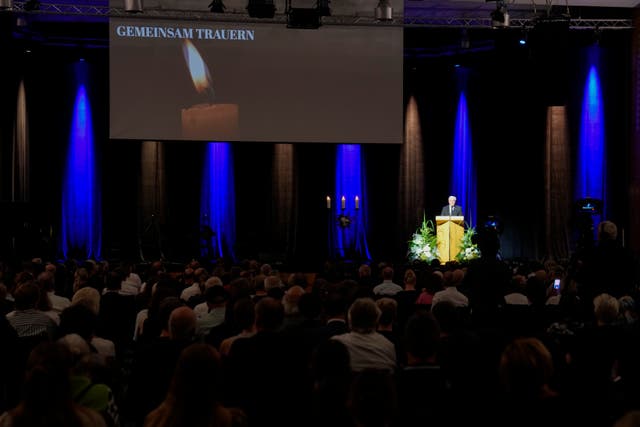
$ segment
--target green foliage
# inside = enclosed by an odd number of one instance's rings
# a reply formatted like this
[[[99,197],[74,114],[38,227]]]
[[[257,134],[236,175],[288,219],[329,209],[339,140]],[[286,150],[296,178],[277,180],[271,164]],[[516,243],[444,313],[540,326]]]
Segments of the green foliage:
[[[412,261],[422,261],[429,262],[439,257],[437,246],[437,238],[434,225],[432,221],[427,221],[423,216],[423,221],[420,227],[413,235],[409,243],[409,249],[408,258]]]
[[[463,262],[475,259],[480,257],[481,253],[476,244],[473,243],[473,237],[476,233],[475,227],[467,227],[463,235],[459,252],[455,258],[458,262]]]

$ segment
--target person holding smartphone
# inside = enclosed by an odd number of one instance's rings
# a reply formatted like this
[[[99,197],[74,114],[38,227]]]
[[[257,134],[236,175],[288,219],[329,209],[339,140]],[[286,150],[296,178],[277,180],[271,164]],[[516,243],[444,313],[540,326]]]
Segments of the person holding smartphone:
[[[562,280],[559,278],[554,278],[550,287],[549,291],[549,295],[545,303],[547,305],[558,305],[560,301],[561,296],[562,284]]]

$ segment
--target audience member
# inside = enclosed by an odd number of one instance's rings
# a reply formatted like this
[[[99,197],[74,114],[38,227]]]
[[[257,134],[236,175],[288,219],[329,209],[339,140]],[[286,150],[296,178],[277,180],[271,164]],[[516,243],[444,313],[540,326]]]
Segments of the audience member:
[[[17,407],[0,415],[0,427],[15,427],[19,426],[40,427],[58,426],[89,427],[106,427],[106,423],[101,415],[94,410],[74,403],[71,392],[70,377],[70,372],[72,360],[70,352],[63,344],[54,342],[44,342],[37,345],[31,353],[27,362],[27,372],[24,383],[24,390],[23,397]]]
[[[350,307],[348,313],[348,320],[350,332],[330,338],[335,339],[345,344],[350,353],[351,367],[354,372],[358,372],[368,369],[377,369],[394,372],[396,368],[396,351],[393,343],[376,331],[381,313],[374,300],[367,298],[357,298]]]
[[[376,297],[385,296],[393,296],[404,289],[401,286],[393,282],[394,275],[394,271],[392,267],[388,266],[383,268],[382,273],[382,282],[373,288],[373,292]]]
[[[248,425],[245,414],[239,409],[225,407],[222,402],[223,386],[222,377],[223,371],[220,356],[217,350],[210,345],[199,343],[194,343],[185,348],[178,359],[169,390],[161,404],[147,415],[144,422],[144,427],[173,427],[177,426],[206,427],[216,426],[225,427],[244,427]]]

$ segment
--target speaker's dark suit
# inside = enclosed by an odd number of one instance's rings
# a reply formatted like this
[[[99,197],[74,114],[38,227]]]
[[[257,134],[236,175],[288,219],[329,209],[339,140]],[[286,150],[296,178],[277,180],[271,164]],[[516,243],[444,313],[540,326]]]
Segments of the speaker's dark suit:
[[[445,205],[442,209],[441,214],[441,216],[461,216],[463,215],[461,206],[457,205],[453,206],[452,208],[452,212],[450,213],[449,209],[449,205]]]

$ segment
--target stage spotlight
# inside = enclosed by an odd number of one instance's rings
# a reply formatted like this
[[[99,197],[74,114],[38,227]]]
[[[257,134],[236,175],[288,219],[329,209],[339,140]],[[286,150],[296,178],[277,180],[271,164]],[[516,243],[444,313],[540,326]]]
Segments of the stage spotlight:
[[[40,1],[38,0],[29,0],[25,2],[23,7],[25,11],[32,11],[39,10],[40,8]]]
[[[126,12],[133,13],[139,13],[143,12],[143,5],[142,0],[124,0],[124,7]]]
[[[331,0],[317,0],[317,7],[318,15],[321,16],[331,16],[331,12],[329,4]]]
[[[223,0],[212,0],[210,4],[207,6],[209,7],[211,12],[216,13],[223,13],[226,8],[226,7],[222,1]]]
[[[250,17],[259,18],[273,18],[275,14],[276,8],[272,0],[249,0],[246,8]]]
[[[490,13],[491,21],[492,28],[509,27],[509,15],[506,2],[502,0],[498,0],[496,3],[496,9]]]
[[[287,28],[306,29],[316,29],[321,26],[320,17],[317,8],[289,8],[287,15]]]
[[[11,10],[13,7],[13,0],[0,0],[0,10]]]
[[[389,0],[380,0],[375,10],[375,16],[376,20],[381,21],[389,21],[393,19],[393,10]]]

